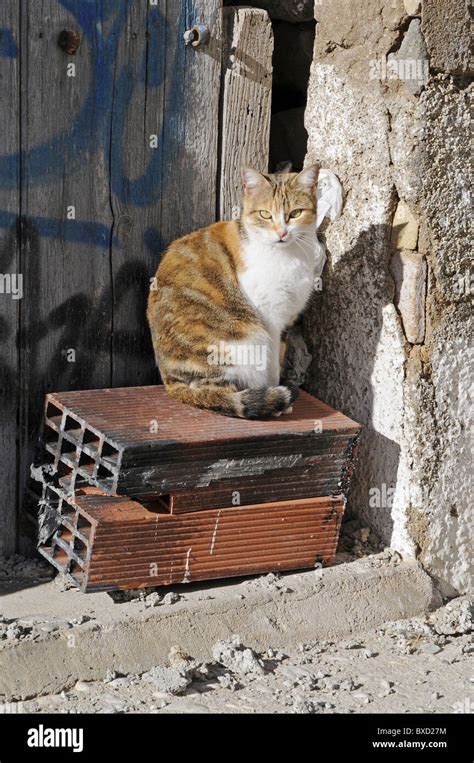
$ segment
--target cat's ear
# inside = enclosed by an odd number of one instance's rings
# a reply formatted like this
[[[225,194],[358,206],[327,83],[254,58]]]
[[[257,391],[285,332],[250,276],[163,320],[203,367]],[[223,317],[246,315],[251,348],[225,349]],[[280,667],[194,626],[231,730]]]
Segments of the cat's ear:
[[[308,192],[308,193],[315,194],[318,181],[319,171],[319,165],[314,164],[306,168],[302,171],[294,178],[293,183],[298,185]]]
[[[242,181],[245,194],[251,194],[256,188],[268,186],[270,182],[265,177],[265,176],[253,168],[244,165],[241,170]]]

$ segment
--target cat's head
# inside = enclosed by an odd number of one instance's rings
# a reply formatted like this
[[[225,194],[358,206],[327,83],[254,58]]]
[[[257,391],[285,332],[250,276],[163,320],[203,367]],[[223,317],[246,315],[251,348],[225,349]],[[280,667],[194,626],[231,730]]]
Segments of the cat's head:
[[[266,244],[274,244],[280,246],[314,234],[316,227],[316,188],[318,180],[319,166],[313,165],[298,173],[281,173],[273,175],[264,175],[251,167],[242,168],[242,175],[244,190],[243,209],[241,221],[249,237]]]

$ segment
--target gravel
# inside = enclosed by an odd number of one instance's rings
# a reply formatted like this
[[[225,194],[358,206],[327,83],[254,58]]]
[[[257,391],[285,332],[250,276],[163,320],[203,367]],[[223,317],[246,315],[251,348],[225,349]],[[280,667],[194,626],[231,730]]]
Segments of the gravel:
[[[232,672],[239,675],[256,674],[262,674],[265,672],[263,662],[252,650],[243,646],[238,635],[234,635],[230,640],[221,640],[217,641],[212,650],[212,655],[215,661],[227,668]]]
[[[256,713],[324,714],[333,713],[459,713],[474,705],[474,683],[468,680],[473,648],[470,626],[466,614],[470,611],[463,598],[450,603],[429,617],[387,623],[381,628],[363,634],[363,638],[346,639],[340,642],[318,641],[302,644],[293,649],[281,649],[281,645],[261,651],[251,648],[239,634],[216,642],[210,649],[209,661],[202,663],[186,653],[177,645],[170,649],[167,665],[156,665],[144,673],[123,675],[111,666],[104,681],[79,681],[72,687],[55,695],[40,696],[18,703],[18,713],[68,713],[81,712],[104,713],[181,713],[185,714]],[[34,618],[17,621],[0,618],[0,633],[11,633],[13,638],[29,638],[42,623]],[[279,586],[276,576],[266,581],[265,585]]]

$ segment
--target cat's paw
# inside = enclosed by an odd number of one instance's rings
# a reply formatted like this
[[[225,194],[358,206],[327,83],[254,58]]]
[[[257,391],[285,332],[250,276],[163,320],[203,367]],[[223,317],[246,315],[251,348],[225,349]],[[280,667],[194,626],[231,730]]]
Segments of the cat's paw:
[[[276,411],[272,413],[273,418],[274,417],[278,417],[284,414],[291,414],[293,411],[293,406],[291,405],[281,411]]]

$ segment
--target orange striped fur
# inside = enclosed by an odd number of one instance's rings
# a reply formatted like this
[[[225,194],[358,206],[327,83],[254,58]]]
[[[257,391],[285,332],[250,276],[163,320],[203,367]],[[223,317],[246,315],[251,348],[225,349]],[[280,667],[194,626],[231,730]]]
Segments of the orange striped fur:
[[[247,267],[245,256],[246,248],[253,235],[267,235],[279,242],[282,226],[294,235],[299,227],[309,229],[314,223],[316,212],[315,186],[317,179],[317,168],[311,168],[300,174],[262,175],[251,169],[243,170],[245,192],[242,216],[239,221],[219,222],[180,238],[170,245],[162,258],[151,287],[147,313],[157,364],[168,393],[187,403],[228,415],[255,418],[289,411],[298,391],[282,385],[266,383],[264,370],[261,375],[264,383],[258,383],[260,369],[255,370],[255,382],[249,387],[243,386],[237,370],[227,356],[216,363],[210,360],[211,348],[233,348],[234,355],[249,346],[266,345],[269,335],[265,317],[244,293],[239,280]],[[282,250],[275,246],[275,259]]]

